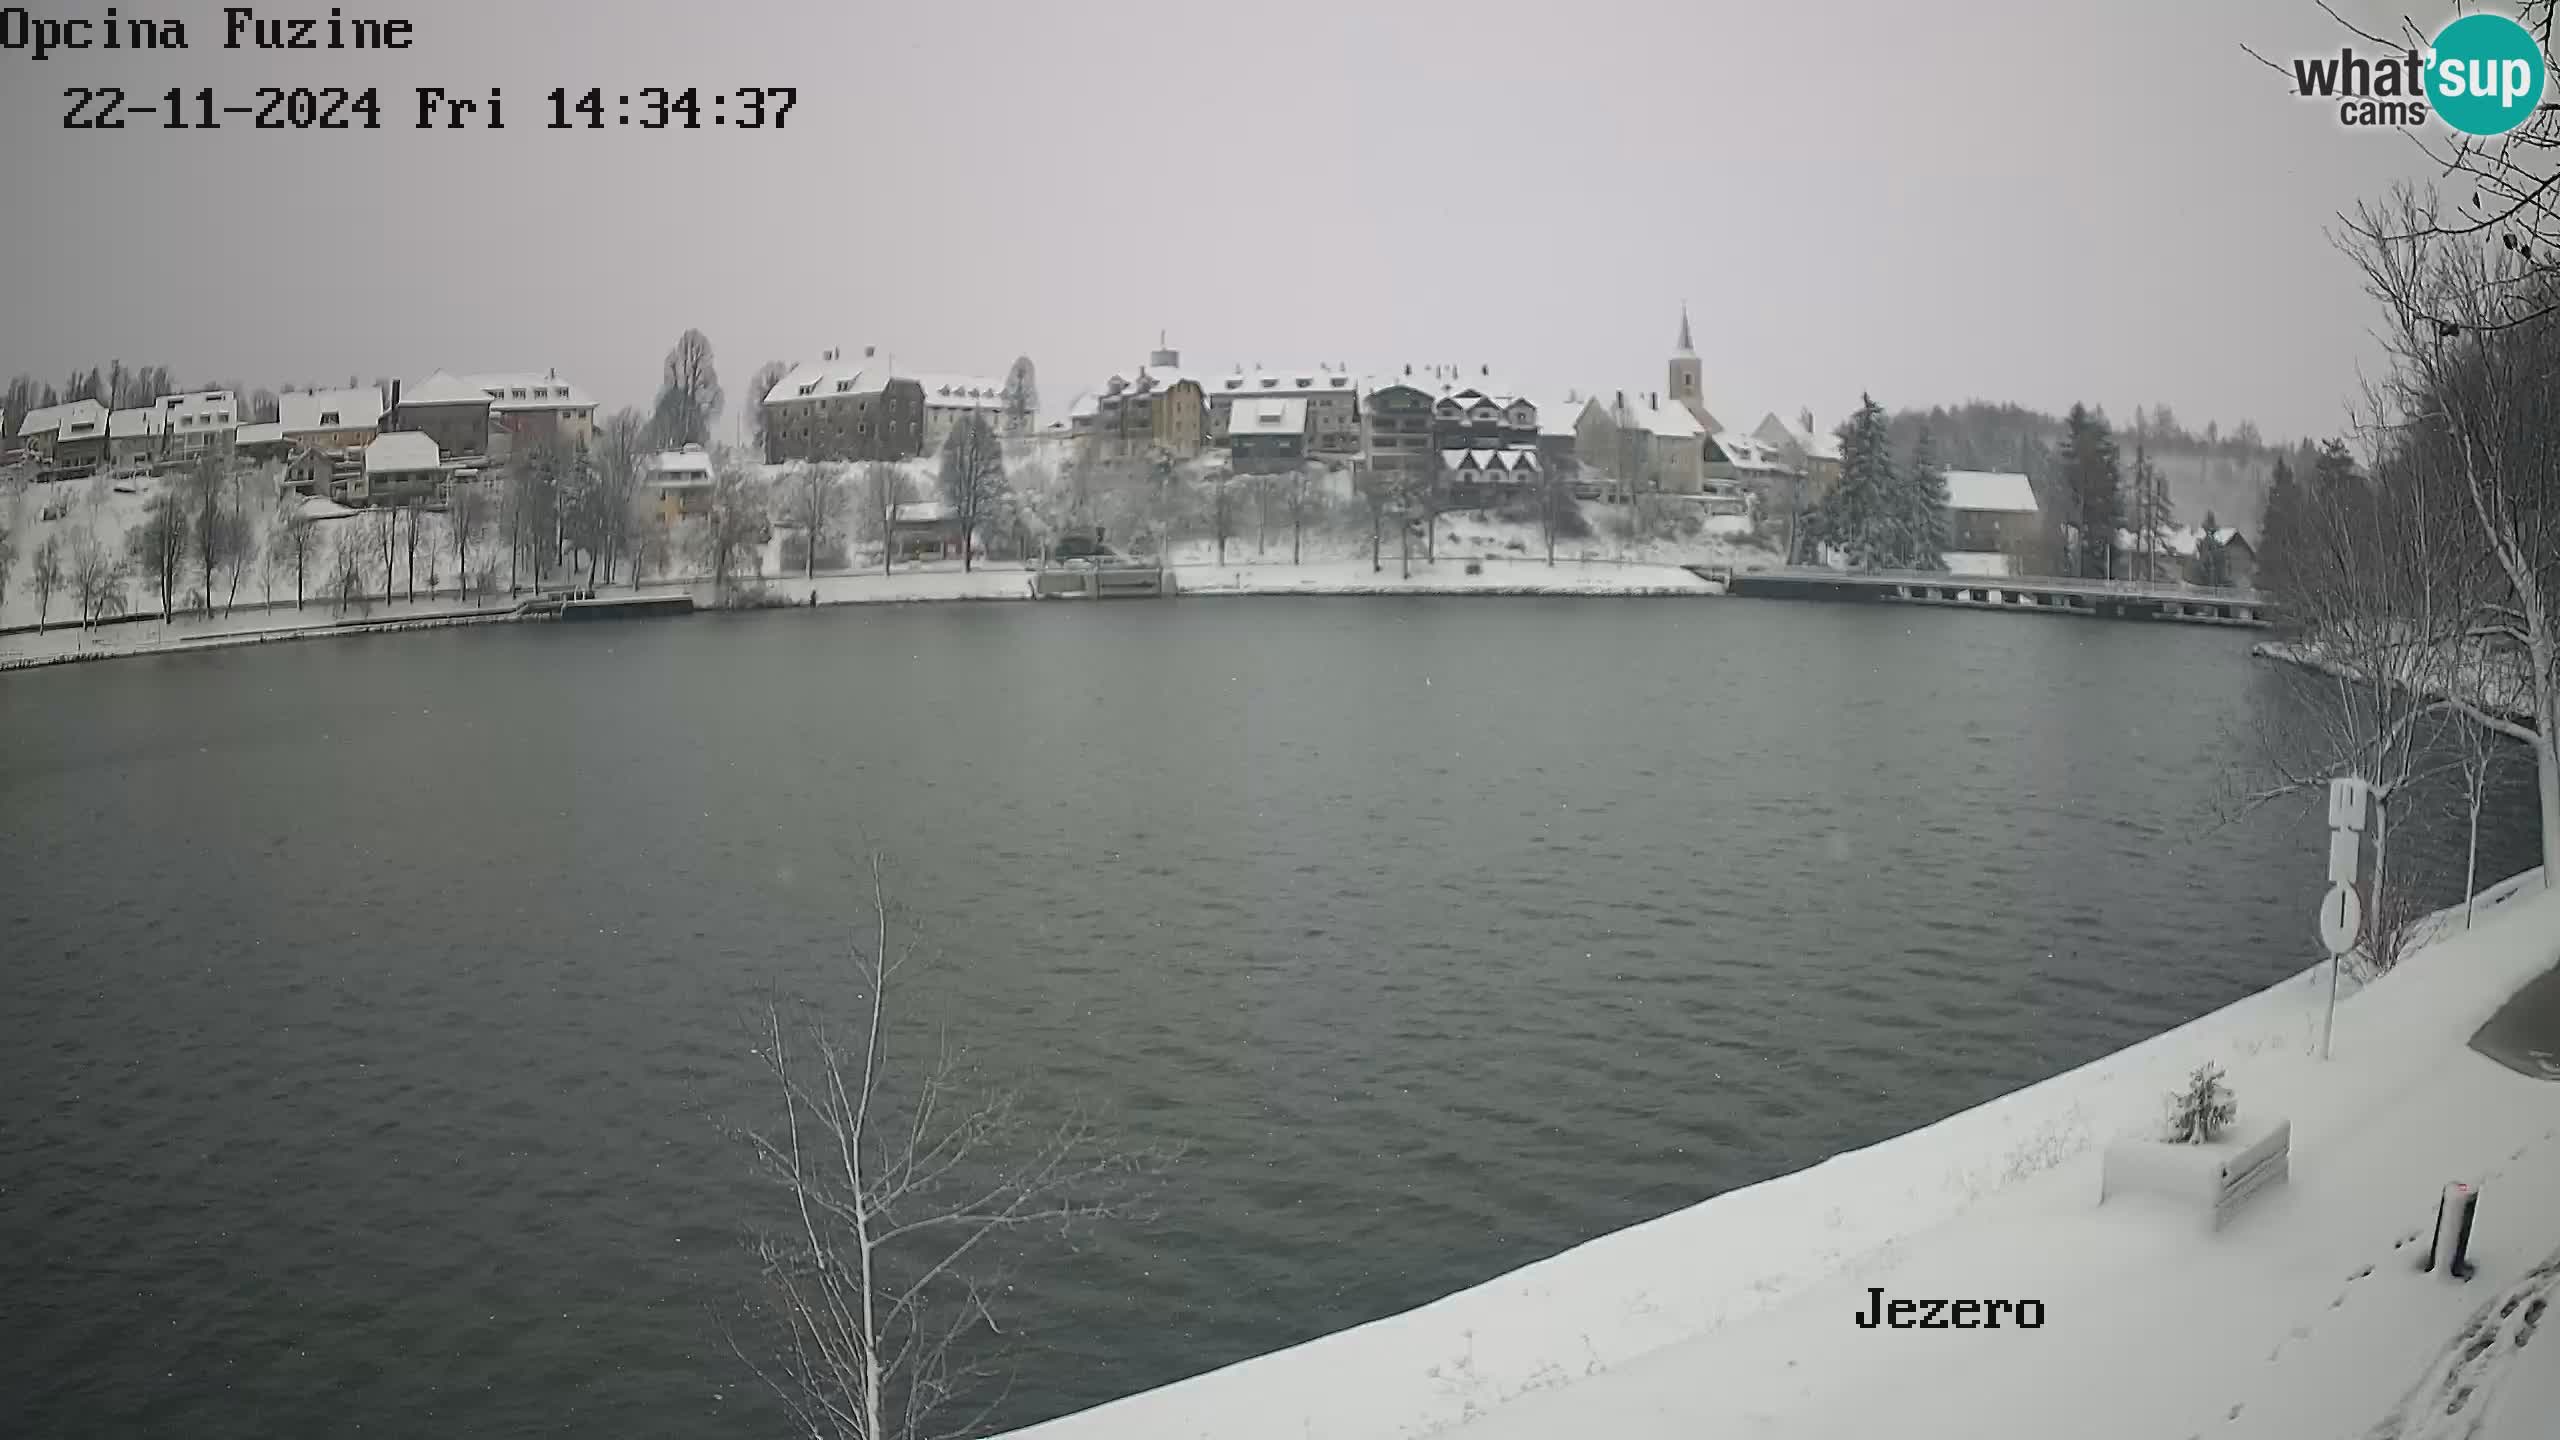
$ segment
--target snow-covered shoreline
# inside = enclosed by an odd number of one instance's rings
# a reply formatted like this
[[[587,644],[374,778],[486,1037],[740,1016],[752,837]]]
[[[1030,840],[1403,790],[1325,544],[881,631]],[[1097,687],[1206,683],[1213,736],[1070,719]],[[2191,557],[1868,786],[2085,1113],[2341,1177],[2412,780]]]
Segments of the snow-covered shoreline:
[[[1485,560],[1469,575],[1466,562],[1451,560],[1416,566],[1409,579],[1392,563],[1381,573],[1364,560],[1232,565],[1184,564],[1173,569],[1178,596],[1473,596],[1694,597],[1718,594],[1722,588],[1679,566],[1636,562]],[[367,634],[509,620],[515,600],[495,600],[476,606],[450,599],[380,606],[379,615],[339,616],[317,606],[299,611],[260,606],[207,623],[182,616],[171,622],[128,622],[85,630],[68,622],[43,632],[17,631],[0,636],[0,670],[349,634]],[[896,571],[769,577],[760,582],[775,598],[804,605],[812,594],[818,606],[1023,601],[1030,599],[1030,572],[1014,564],[965,570],[954,565]],[[635,593],[618,586],[607,594],[691,594],[708,605],[711,587],[699,578],[644,583]]]
[[[1924,1128],[1609,1235],[1414,1310],[1024,1430],[1018,1440],[1098,1437],[1383,1440],[1461,1430],[1470,1437],[1904,1434],[2177,1437],[2212,1423],[2267,1436],[2363,1433],[2444,1357],[2466,1318],[2516,1285],[2560,1288],[2560,1263],[2533,1278],[2546,1251],[2560,1262],[2560,1216],[2529,1197],[2560,1192],[2560,1087],[2518,1076],[2462,1049],[2471,1031],[2560,952],[2560,896],[2540,891],[2538,870],[2489,888],[2476,930],[2461,932],[2459,906],[2431,920],[2428,946],[2340,1006],[2335,1061],[2309,1059],[2327,989],[2321,964],[2184,1026]],[[2294,1122],[2295,1179],[2260,1197],[2220,1236],[2121,1199],[2099,1208],[2095,1168],[2104,1141],[2156,1125],[2163,1096],[2206,1060],[2224,1065],[2246,1113],[2285,1114]],[[2368,1280],[2428,1212],[2437,1186],[2456,1177],[2484,1183],[2483,1282],[2465,1286],[2403,1272]],[[1871,1285],[1895,1295],[2039,1298],[2055,1318],[2044,1331],[1915,1336],[1859,1331],[1850,1320]],[[2460,1420],[2493,1419],[2505,1351],[2462,1361]]]

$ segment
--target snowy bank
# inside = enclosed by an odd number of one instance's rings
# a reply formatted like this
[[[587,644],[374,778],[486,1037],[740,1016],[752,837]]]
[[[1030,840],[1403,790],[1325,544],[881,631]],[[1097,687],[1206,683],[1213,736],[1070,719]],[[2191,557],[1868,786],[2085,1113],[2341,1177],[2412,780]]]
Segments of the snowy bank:
[[[2320,966],[2168,1033],[1914,1132],[1610,1235],[1413,1311],[1015,1433],[1022,1440],[1387,1438],[1461,1429],[1476,1440],[1586,1433],[1624,1437],[1720,1435],[2181,1436],[2202,1431],[2290,1436],[2367,1430],[2434,1382],[2407,1410],[2495,1417],[2527,1402],[2499,1399],[2499,1370],[2521,1352],[2515,1319],[2560,1282],[2560,1265],[2530,1273],[2560,1248],[2560,1087],[2522,1077],[2464,1048],[2473,1030],[2560,951],[2560,897],[2541,892],[2538,873],[2493,888],[2472,931],[2439,917],[2434,943],[2341,1005],[2332,1062],[2310,1059],[2328,986]],[[2108,1138],[2151,1131],[2167,1093],[2206,1060],[2224,1065],[2244,1112],[2293,1121],[2293,1179],[2258,1196],[2219,1235],[2143,1200],[2097,1204],[2097,1152]],[[2052,1318],[2039,1330],[1916,1332],[1856,1327],[1872,1285],[1898,1297],[2036,1298]],[[2428,1220],[2440,1185],[2458,1177],[2484,1186],[2477,1280],[2465,1286],[2413,1272],[2405,1238]],[[2513,1298],[2497,1340],[2466,1357],[2466,1321]]]

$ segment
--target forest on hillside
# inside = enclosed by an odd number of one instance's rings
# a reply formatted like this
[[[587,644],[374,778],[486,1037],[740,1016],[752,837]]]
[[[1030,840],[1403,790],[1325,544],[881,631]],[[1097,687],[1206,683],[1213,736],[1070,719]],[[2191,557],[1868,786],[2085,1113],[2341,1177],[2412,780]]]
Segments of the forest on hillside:
[[[2138,443],[2164,477],[2175,525],[2200,526],[2209,512],[2221,526],[2255,532],[2277,458],[2290,457],[2298,469],[2306,464],[2307,446],[2282,446],[2266,442],[2253,423],[2244,420],[2227,431],[2210,420],[2198,431],[2185,428],[2168,405],[2137,407],[2130,422],[2115,426],[2122,462],[2129,468]],[[2054,452],[2065,425],[2062,417],[2007,403],[1972,401],[1958,406],[1902,411],[1891,416],[1890,433],[1896,451],[1907,454],[1925,426],[1943,463],[1949,468],[2012,471],[2028,475],[2049,515],[2061,513]]]

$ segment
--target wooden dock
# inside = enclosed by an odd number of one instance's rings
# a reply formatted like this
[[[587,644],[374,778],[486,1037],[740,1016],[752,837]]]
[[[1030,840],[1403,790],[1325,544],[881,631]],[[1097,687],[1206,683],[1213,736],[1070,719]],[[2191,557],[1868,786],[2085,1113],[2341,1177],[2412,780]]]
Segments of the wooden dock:
[[[1792,567],[1736,572],[1710,567],[1689,567],[1705,578],[1725,584],[1730,595],[1762,598],[1929,605],[2092,618],[2263,628],[2274,623],[2274,603],[2257,592],[2167,583],[2028,576],[1974,576],[1919,572],[1853,572],[1814,567]]]

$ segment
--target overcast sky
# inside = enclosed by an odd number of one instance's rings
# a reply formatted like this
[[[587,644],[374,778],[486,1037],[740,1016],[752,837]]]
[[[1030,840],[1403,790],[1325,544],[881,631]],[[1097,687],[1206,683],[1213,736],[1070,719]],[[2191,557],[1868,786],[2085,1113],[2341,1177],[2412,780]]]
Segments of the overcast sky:
[[[1728,424],[1810,406],[1827,427],[1866,389],[1891,408],[1987,397],[2038,406],[2172,404],[2188,424],[2253,417],[2271,436],[2332,432],[2372,351],[2369,308],[2326,235],[2340,209],[2421,168],[2405,136],[2347,129],[2240,52],[2334,54],[2342,36],[2310,0],[1660,2],[1283,4],[850,3],[846,0],[424,0],[339,7],[415,23],[406,54],[224,52],[215,4],[119,0],[119,12],[185,19],[189,51],[0,58],[10,295],[0,366],[50,377],[116,359],[269,384],[554,367],[613,405],[647,403],[665,349],[689,325],[710,335],[729,389],[728,436],[758,364],[875,344],[911,369],[999,374],[1018,353],[1034,357],[1050,412],[1168,336],[1192,369],[1307,362],[1488,364],[1534,394],[1659,386],[1683,299],[1691,306],[1710,404]],[[63,86],[120,84],[142,102],[175,83],[237,101],[270,84],[383,86],[382,132],[65,132]],[[799,86],[787,131],[541,130],[550,88],[650,86]],[[504,132],[410,131],[414,85],[506,91]],[[47,3],[37,15],[103,17],[106,5]],[[328,4],[289,0],[264,14],[326,14]]]

